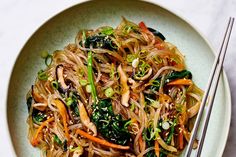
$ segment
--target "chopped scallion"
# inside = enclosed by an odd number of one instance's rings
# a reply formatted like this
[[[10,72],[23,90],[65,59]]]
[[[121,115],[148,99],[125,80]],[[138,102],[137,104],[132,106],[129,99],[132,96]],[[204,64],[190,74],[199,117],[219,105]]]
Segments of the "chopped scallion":
[[[135,109],[135,105],[136,104],[132,103],[131,102],[130,111],[134,112],[132,111]]]
[[[72,102],[73,104],[73,99],[70,97],[69,96],[66,100],[66,104],[67,106],[71,106]]]
[[[92,51],[89,51],[88,54],[88,79],[91,86],[91,91],[94,102],[97,104],[98,100],[96,90],[94,83],[93,76],[92,61]]]
[[[41,53],[41,57],[44,59],[46,59],[49,54],[48,55],[48,51],[42,51]]]
[[[115,74],[115,70],[113,62],[111,65],[111,70],[110,75],[111,79],[114,79]]]
[[[52,62],[53,59],[52,55],[48,55],[45,59],[45,62],[46,66],[50,66]]]
[[[86,91],[87,93],[91,93],[92,92],[92,88],[91,85],[86,85]]]
[[[86,33],[84,29],[82,32],[82,43],[84,44],[86,40]]]
[[[106,89],[105,92],[106,97],[110,98],[111,97],[114,95],[114,90],[110,87]]]
[[[101,34],[108,35],[112,35],[114,33],[114,29],[111,27],[105,27],[101,30]]]
[[[86,81],[88,80],[83,79],[79,80],[79,81],[81,85],[82,86],[86,86],[88,82]]]
[[[57,90],[59,87],[59,86],[58,82],[54,80],[54,81],[51,82],[51,87],[52,85],[53,89]]]
[[[128,54],[126,60],[128,61],[126,62],[132,63],[132,61],[136,58],[135,55],[131,54]]]
[[[38,79],[40,80],[44,80],[45,82],[48,78],[48,76],[45,71],[41,70],[38,72]]]

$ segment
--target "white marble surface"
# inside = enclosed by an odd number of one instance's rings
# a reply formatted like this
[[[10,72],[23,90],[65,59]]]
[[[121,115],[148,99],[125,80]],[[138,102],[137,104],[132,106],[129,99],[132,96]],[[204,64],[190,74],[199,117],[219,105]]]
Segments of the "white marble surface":
[[[26,41],[35,30],[44,22],[49,18],[65,8],[66,8],[81,1],[77,0],[61,0],[60,2],[55,0],[47,1],[49,0],[0,0],[0,75],[0,138],[0,156],[6,157],[15,156],[9,139],[6,117],[6,101],[8,81],[10,77],[10,73],[16,58],[20,50]],[[236,0],[197,0],[193,1],[185,0],[180,0],[176,1],[170,0],[156,0],[156,2],[174,11],[192,23],[209,41],[216,50],[219,48],[229,15],[236,17]],[[236,67],[235,69],[236,54],[234,46],[236,46],[236,25],[233,30],[233,34],[227,54],[224,66],[228,77],[231,88],[232,97],[232,119],[229,137],[223,157],[230,157],[235,156],[236,152],[236,106],[233,105],[236,101]]]

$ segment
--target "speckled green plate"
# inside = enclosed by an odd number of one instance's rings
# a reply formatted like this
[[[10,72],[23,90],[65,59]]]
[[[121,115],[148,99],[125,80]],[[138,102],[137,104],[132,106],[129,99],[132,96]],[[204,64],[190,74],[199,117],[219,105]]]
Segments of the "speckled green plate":
[[[26,122],[28,112],[25,97],[26,93],[33,83],[38,71],[45,66],[40,56],[40,52],[44,50],[51,52],[58,49],[61,49],[70,42],[74,42],[75,35],[80,29],[89,28],[93,29],[103,25],[117,26],[121,20],[121,16],[124,16],[128,19],[137,23],[143,21],[149,26],[157,29],[164,34],[167,40],[175,44],[186,57],[186,62],[188,69],[192,71],[194,81],[204,90],[214,58],[213,50],[202,36],[187,22],[173,13],[157,5],[140,1],[130,1],[126,0],[119,1],[101,0],[99,1],[91,1],[76,5],[60,13],[41,26],[31,37],[27,42],[21,51],[18,57],[13,70],[9,86],[8,94],[7,107],[8,124],[12,142],[17,156],[24,157],[40,156],[38,149],[33,148],[29,143],[27,137],[28,128]],[[231,99],[227,79],[224,74],[220,81],[212,115],[210,120],[209,127],[203,150],[203,157],[218,157],[222,156],[228,134],[231,114]]]

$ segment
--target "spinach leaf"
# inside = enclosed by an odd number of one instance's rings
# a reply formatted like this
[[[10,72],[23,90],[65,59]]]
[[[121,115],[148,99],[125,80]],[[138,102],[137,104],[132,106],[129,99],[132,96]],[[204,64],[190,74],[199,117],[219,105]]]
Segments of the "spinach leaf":
[[[70,107],[73,112],[74,112],[77,117],[79,116],[79,111],[77,103],[73,102],[75,103],[72,103]]]
[[[96,36],[91,36],[87,37],[84,44],[86,48],[90,48],[91,45],[94,48],[102,48],[107,49],[113,51],[113,50],[117,50],[117,47],[107,35],[106,36],[104,35],[94,35]]]
[[[176,79],[184,78],[188,79],[192,79],[192,75],[190,71],[186,70],[181,70],[183,71],[176,71],[167,76],[166,81],[166,83],[170,82]]]
[[[62,141],[59,139],[57,135],[54,135],[54,140],[58,145],[62,145]]]
[[[46,120],[47,115],[44,113],[36,109],[33,109],[32,116],[33,122],[37,124],[39,124],[41,122]]]
[[[174,135],[174,132],[177,121],[177,118],[175,118],[173,124],[171,126],[169,134],[167,138],[166,143],[169,145],[170,144],[172,139]]]
[[[128,144],[126,143],[130,141],[130,133],[129,133],[126,125],[129,120],[123,120],[120,114],[115,115],[112,108],[111,100],[110,99],[106,99],[104,100],[100,100],[98,103],[98,104],[93,105],[93,111],[91,119],[95,124],[97,128],[104,138],[108,139],[107,140],[117,144],[123,145]]]
[[[148,30],[154,34],[156,36],[160,38],[164,41],[166,39],[163,34],[156,30],[152,28],[148,27]]]
[[[153,147],[154,145],[154,138],[151,137],[151,127],[147,128],[145,128],[143,132],[144,133],[142,133],[147,145],[147,147]],[[150,151],[146,154],[146,157],[156,157],[155,152],[154,150]]]
[[[63,151],[66,152],[68,150],[67,145],[67,141],[66,139],[63,143]]]
[[[79,115],[79,111],[77,103],[79,98],[80,100],[80,96],[76,93],[77,92],[71,91],[69,92],[69,96],[66,100],[66,104],[74,114],[78,117]]]
[[[31,95],[28,99],[27,97],[27,103],[26,101],[28,110],[29,113],[32,103],[33,99]]]
[[[164,84],[168,84],[167,83],[177,79],[181,79],[184,78],[188,79],[192,79],[192,75],[190,71],[186,70],[181,70],[183,71],[175,71],[166,76]],[[152,86],[150,86],[150,89],[155,91],[159,90],[161,81],[161,78],[157,78],[157,79],[153,81]]]

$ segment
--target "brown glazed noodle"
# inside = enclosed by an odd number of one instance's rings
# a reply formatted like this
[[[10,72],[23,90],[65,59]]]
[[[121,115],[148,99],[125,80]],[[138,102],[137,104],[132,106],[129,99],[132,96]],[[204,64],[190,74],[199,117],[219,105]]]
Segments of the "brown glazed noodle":
[[[28,138],[32,146],[37,147],[41,150],[41,156],[54,157],[65,156],[69,157],[90,156],[111,156],[140,157],[144,156],[149,157],[172,157],[179,156],[182,151],[185,147],[190,138],[190,133],[194,123],[195,117],[198,112],[203,92],[192,82],[192,73],[185,68],[184,57],[174,45],[165,41],[165,37],[161,33],[154,29],[147,27],[142,21],[138,25],[123,18],[120,24],[114,29],[111,27],[101,27],[95,30],[81,30],[77,35],[75,39],[75,43],[70,43],[62,50],[57,50],[50,55],[44,51],[42,55],[48,68],[39,71],[35,82],[32,86],[27,95],[27,102],[29,113],[27,122],[29,126],[29,131]],[[196,140],[193,147],[197,148],[197,142]]]

